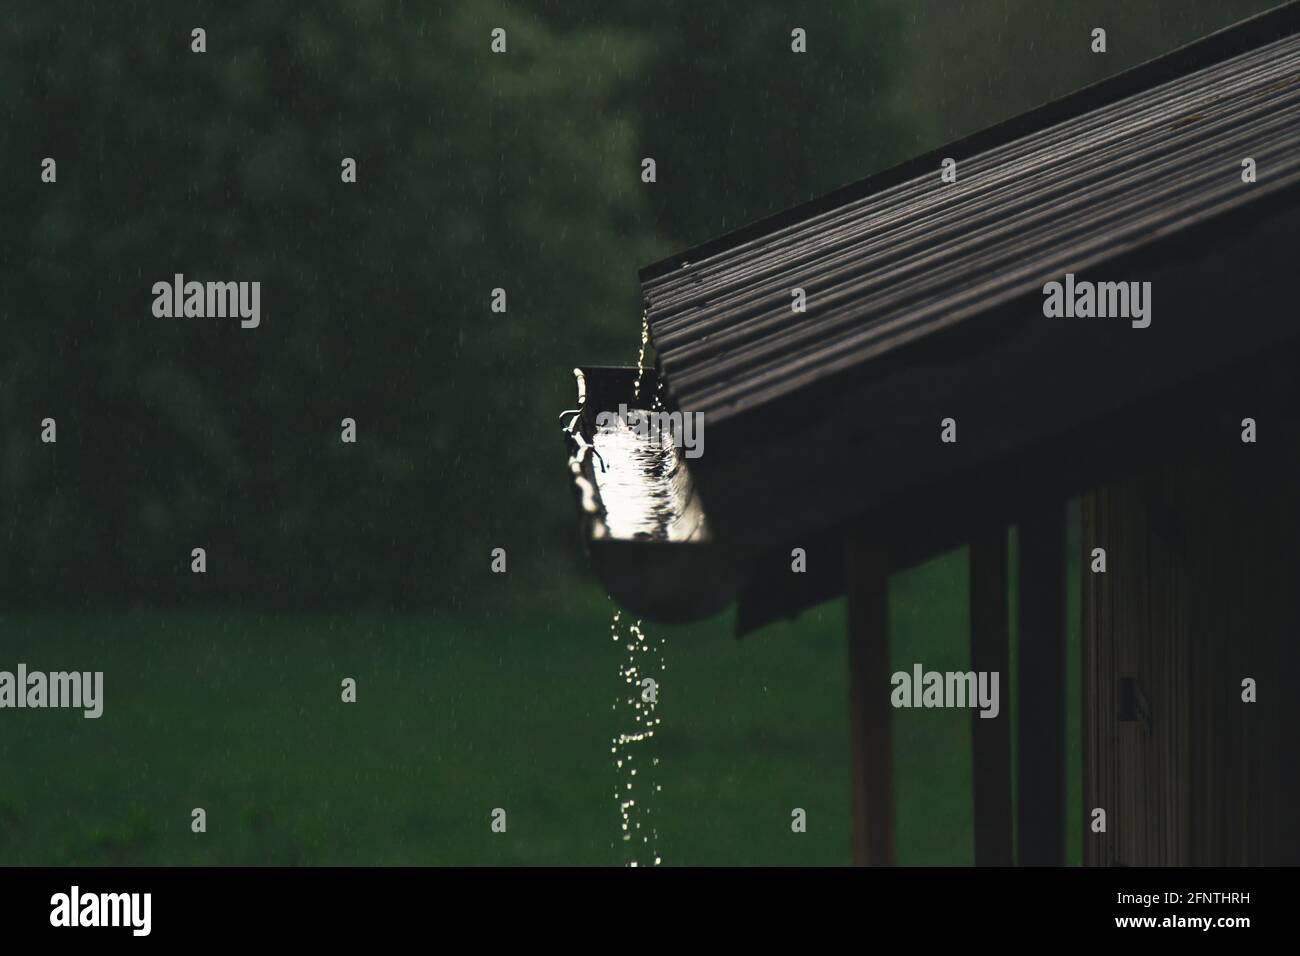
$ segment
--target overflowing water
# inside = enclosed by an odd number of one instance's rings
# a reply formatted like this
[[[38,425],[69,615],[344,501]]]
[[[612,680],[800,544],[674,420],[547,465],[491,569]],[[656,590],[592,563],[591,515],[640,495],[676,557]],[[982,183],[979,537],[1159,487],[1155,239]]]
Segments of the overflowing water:
[[[616,420],[608,425],[598,426],[592,443],[599,454],[604,468],[596,477],[604,510],[604,521],[611,537],[628,539],[691,540],[704,534],[704,513],[681,455],[665,433],[648,438],[626,424]]]
[[[610,628],[612,641],[623,645],[628,655],[620,667],[621,689],[613,707],[618,716],[619,733],[612,739],[611,753],[614,761],[616,785],[615,795],[620,815],[620,834],[628,866],[659,866],[662,861],[658,846],[657,815],[661,786],[658,781],[659,758],[654,738],[661,719],[657,716],[658,695],[665,667],[661,640],[653,641],[646,636],[639,620],[623,628],[621,610],[615,610]]]
[[[612,538],[672,541],[700,540],[708,536],[706,517],[684,457],[666,430],[655,433],[635,428],[616,416],[597,424],[591,441],[601,465],[593,477],[599,493],[604,531]],[[651,412],[664,409],[664,388],[661,378],[650,403]]]

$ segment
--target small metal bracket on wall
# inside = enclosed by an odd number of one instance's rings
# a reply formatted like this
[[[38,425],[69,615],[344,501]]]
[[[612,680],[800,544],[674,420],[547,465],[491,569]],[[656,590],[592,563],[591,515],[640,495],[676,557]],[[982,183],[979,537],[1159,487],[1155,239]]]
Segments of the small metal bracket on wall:
[[[1132,677],[1121,677],[1119,688],[1119,721],[1140,721],[1144,724],[1148,737],[1152,732],[1152,711],[1148,697],[1137,679]]]

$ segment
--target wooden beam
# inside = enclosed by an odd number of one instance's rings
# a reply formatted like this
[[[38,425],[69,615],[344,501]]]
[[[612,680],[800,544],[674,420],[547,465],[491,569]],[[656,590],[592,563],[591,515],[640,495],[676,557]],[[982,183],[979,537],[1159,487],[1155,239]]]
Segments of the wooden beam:
[[[972,708],[972,775],[975,866],[1013,866],[1011,735],[1009,696],[1010,686],[1007,531],[1004,527],[971,541],[969,549],[971,668],[976,672],[997,673],[1002,694],[997,718],[982,717],[980,708]]]
[[[853,801],[853,854],[855,865],[891,865],[895,863],[892,763],[888,594],[889,563],[883,547],[864,526],[852,527],[846,532],[845,559],[848,619]]]
[[[1018,792],[1018,853],[1020,865],[1063,865],[1065,861],[1066,715],[1065,504],[1044,507],[1021,522],[1019,540]]]

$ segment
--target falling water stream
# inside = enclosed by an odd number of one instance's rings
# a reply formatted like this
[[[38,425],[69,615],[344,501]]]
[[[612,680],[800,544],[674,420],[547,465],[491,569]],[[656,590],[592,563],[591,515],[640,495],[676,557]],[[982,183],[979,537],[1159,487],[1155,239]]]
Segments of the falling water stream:
[[[645,360],[646,350],[649,343],[648,310],[648,302],[643,309],[640,346],[638,355],[637,370],[633,391],[634,398],[639,398],[640,390],[645,368]]]
[[[653,739],[660,721],[657,712],[659,686],[666,666],[662,652],[663,640],[650,640],[638,620],[623,628],[622,611],[615,609],[610,627],[612,641],[623,644],[627,657],[620,666],[621,688],[612,708],[618,716],[619,731],[610,743],[616,774],[615,798],[620,812],[620,834],[629,867],[661,865],[662,859],[658,846],[657,816],[658,796],[662,789],[658,781],[659,756]],[[638,501],[639,508],[647,507],[680,515],[681,506],[664,509],[660,497],[671,501],[674,487],[665,448],[661,445],[652,449],[631,448],[622,455],[610,455],[611,461],[636,461],[638,474],[655,476],[650,502]],[[649,337],[647,307],[643,312],[634,396],[639,398]],[[602,436],[606,442],[613,440],[627,442],[633,433],[624,425],[615,425]],[[661,380],[651,403],[653,411],[663,408]],[[643,498],[647,489],[641,488],[642,494],[630,497]]]
[[[639,620],[624,627],[621,610],[615,610],[611,624],[611,640],[624,645],[627,657],[620,667],[621,689],[613,707],[618,716],[619,733],[612,739],[611,751],[616,771],[615,798],[618,804],[621,821],[620,835],[629,866],[659,866],[662,861],[658,846],[657,818],[658,798],[662,788],[658,781],[659,758],[654,740],[660,719],[657,715],[658,691],[666,667],[662,651],[663,641],[648,638]]]

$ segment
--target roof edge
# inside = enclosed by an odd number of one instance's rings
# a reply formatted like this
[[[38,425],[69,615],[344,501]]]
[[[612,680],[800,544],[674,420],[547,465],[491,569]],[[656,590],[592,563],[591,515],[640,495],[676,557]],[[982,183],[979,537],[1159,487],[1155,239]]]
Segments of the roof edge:
[[[684,261],[696,263],[759,237],[904,182],[937,167],[943,157],[961,159],[1005,144],[1024,136],[1285,37],[1300,32],[1300,0],[1292,1],[1230,26],[1128,70],[877,173],[796,206],[761,219],[643,267],[638,274],[643,285],[677,270]]]

